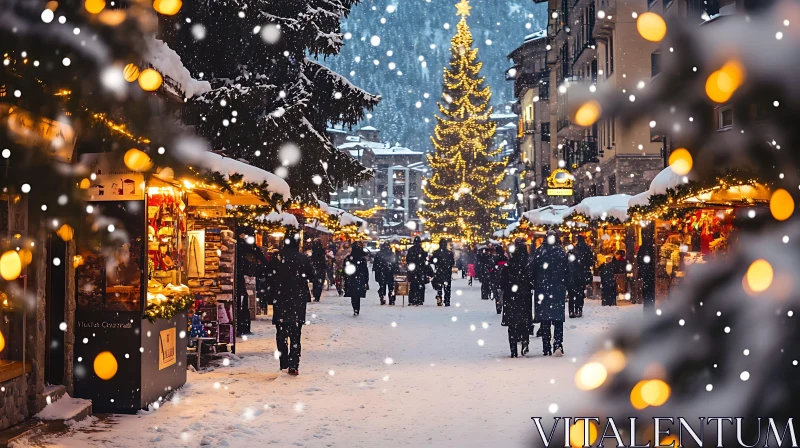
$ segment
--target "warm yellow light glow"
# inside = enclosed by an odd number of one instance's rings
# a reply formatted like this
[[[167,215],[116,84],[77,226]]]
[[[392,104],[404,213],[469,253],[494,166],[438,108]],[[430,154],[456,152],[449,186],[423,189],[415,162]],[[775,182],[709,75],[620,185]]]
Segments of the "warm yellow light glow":
[[[91,181],[87,178],[83,178],[80,182],[79,187],[82,189],[88,189],[91,185]]]
[[[103,23],[109,26],[116,26],[122,23],[125,19],[127,14],[126,14],[125,10],[117,9],[110,10],[106,9],[98,15],[98,20]]]
[[[138,81],[141,88],[146,91],[154,91],[158,89],[161,85],[163,81],[162,75],[158,71],[149,68],[142,71],[138,77]]]
[[[647,381],[641,381],[635,385],[631,392],[630,396],[630,400],[632,405],[635,409],[640,410],[644,409],[649,405],[642,399],[642,390]]]
[[[56,233],[64,241],[69,241],[73,239],[74,235],[74,229],[67,224],[63,224]]]
[[[106,4],[105,0],[86,0],[84,4],[85,8],[89,13],[93,14],[97,14],[101,12],[105,8]]]
[[[31,250],[26,249],[22,249],[17,253],[19,253],[20,259],[23,267],[29,265],[32,261],[33,254]]]
[[[622,351],[618,349],[614,349],[606,351],[597,354],[596,359],[601,362],[608,372],[613,373],[620,373],[625,367],[627,362],[626,357]]]
[[[580,126],[587,127],[591,126],[598,120],[602,113],[602,109],[600,104],[597,101],[591,100],[582,105],[577,111],[575,115],[575,123]]]
[[[136,81],[139,77],[140,71],[137,65],[133,63],[129,63],[124,67],[123,72],[123,76],[126,81],[131,82]]]
[[[98,354],[94,360],[93,365],[95,374],[102,380],[110,380],[115,376],[118,370],[118,363],[113,354],[109,351],[105,351]]]
[[[663,405],[669,398],[671,391],[669,386],[664,381],[656,379],[657,380],[651,380],[642,385],[641,393],[642,400],[650,406],[657,407]]]
[[[153,165],[152,159],[144,152],[135,148],[132,148],[126,152],[123,159],[126,166],[131,170],[139,172],[149,170]]]
[[[784,189],[777,189],[772,195],[770,199],[770,210],[774,218],[779,221],[784,221],[788,219],[792,216],[795,209],[795,203],[790,193]]]
[[[723,103],[727,102],[744,81],[746,76],[746,70],[742,63],[736,60],[731,60],[724,65],[721,69],[712,73],[707,80],[705,85],[706,93],[711,100],[717,103]]]
[[[689,151],[684,148],[679,148],[671,152],[669,159],[669,163],[670,167],[675,174],[683,176],[688,174],[691,170],[693,166],[693,160]]]
[[[667,32],[667,24],[661,16],[652,12],[645,12],[638,16],[636,24],[639,34],[645,39],[652,42],[660,42],[665,36]]]
[[[586,391],[595,389],[601,386],[606,380],[608,375],[607,370],[604,365],[598,362],[590,362],[581,367],[576,374],[575,381],[578,388]]]
[[[155,0],[153,4],[153,8],[158,12],[164,15],[173,15],[179,12],[182,6],[182,0]]]
[[[585,424],[586,420],[578,420],[570,427],[569,436],[570,446],[576,448],[593,445],[598,436],[598,432],[596,423],[592,421],[589,422],[588,435],[588,440],[586,440],[586,429]]]
[[[763,259],[758,259],[751,264],[748,269],[745,276],[745,282],[748,289],[756,294],[767,290],[771,286],[774,276],[774,272],[770,263]]]
[[[21,273],[22,263],[20,256],[16,251],[11,250],[4,252],[0,259],[0,277],[7,281],[10,281],[18,278]]]
[[[4,349],[6,344],[4,335],[0,332],[0,351],[1,353]]]

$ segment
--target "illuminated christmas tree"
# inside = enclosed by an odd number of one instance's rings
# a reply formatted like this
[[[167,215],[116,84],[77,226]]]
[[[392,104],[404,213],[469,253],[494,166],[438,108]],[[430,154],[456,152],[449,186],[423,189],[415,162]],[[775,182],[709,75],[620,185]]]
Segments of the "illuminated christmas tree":
[[[489,104],[491,91],[480,74],[482,65],[478,60],[478,50],[472,48],[473,38],[466,20],[471,8],[467,0],[462,0],[456,7],[461,18],[457,26],[457,32],[451,42],[451,63],[444,71],[443,102],[438,103],[441,115],[436,116],[437,125],[431,138],[435,152],[427,157],[433,174],[424,187],[426,198],[425,209],[420,213],[428,230],[434,237],[443,236],[474,242],[484,240],[503,224],[504,215],[499,208],[509,193],[498,188],[498,184],[503,180],[507,161],[499,158],[500,149],[490,149],[496,130],[496,123],[490,120],[492,109]]]

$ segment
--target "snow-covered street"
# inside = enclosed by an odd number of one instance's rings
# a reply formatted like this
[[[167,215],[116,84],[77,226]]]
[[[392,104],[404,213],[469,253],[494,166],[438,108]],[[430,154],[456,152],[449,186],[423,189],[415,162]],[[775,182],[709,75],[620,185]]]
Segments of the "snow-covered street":
[[[172,401],[155,412],[134,416],[115,416],[48,442],[53,446],[258,446],[355,447],[424,446],[457,447],[520,446],[533,428],[530,416],[547,415],[550,404],[564,405],[578,393],[572,377],[592,345],[602,341],[604,331],[624,319],[640,317],[641,307],[601,308],[597,301],[588,301],[584,318],[565,322],[565,358],[542,358],[539,339],[533,339],[531,356],[509,359],[506,328],[502,327],[493,303],[479,300],[479,282],[471,287],[461,279],[454,281],[453,307],[435,307],[434,292],[429,290],[424,308],[379,306],[374,283],[358,318],[352,316],[349,300],[326,291],[321,303],[308,304],[311,324],[304,327],[300,377],[291,377],[278,371],[273,327],[263,316],[254,326],[255,334],[239,344],[239,360],[201,373],[190,373],[187,384]]]

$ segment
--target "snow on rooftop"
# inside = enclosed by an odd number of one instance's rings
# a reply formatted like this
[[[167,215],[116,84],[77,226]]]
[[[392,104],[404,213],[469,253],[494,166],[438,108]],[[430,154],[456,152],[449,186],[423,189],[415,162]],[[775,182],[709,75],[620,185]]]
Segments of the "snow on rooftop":
[[[610,218],[614,218],[622,222],[626,221],[628,217],[628,209],[631,196],[626,194],[618,194],[609,196],[597,196],[585,198],[582,202],[573,207],[572,210],[591,219],[596,219],[605,220]]]
[[[348,151],[352,156],[357,157],[364,153],[357,148],[368,148],[377,156],[392,156],[415,155],[423,155],[425,152],[412,150],[412,149],[400,146],[388,147],[387,143],[376,142],[360,141],[358,142],[350,142],[339,145],[338,149]]]
[[[326,127],[326,132],[330,133],[343,134],[347,134],[347,131],[343,129],[335,128],[328,127],[327,129]]]
[[[361,128],[358,130],[365,131],[378,131],[378,129],[372,126],[366,126]]]
[[[533,210],[524,212],[522,217],[533,225],[542,225],[546,226],[559,225],[563,224],[565,217],[569,215],[572,211],[570,207],[563,205],[550,205]]]
[[[544,38],[548,35],[546,30],[541,30],[534,33],[528,35],[524,37],[525,42],[527,42],[539,39]]]
[[[674,189],[685,182],[685,176],[677,175],[669,166],[657,174],[651,183],[648,190],[632,197],[629,202],[629,207],[638,206],[644,206],[649,204],[650,197],[654,195],[661,195],[666,194],[668,189]]]
[[[145,58],[156,70],[174,80],[181,86],[184,95],[188,98],[199,95],[211,90],[210,82],[195,80],[183,64],[179,55],[166,44],[162,41],[154,38],[145,38],[146,48],[146,54]]]
[[[490,119],[495,120],[500,120],[515,119],[519,116],[513,113],[495,113],[490,115]]]
[[[274,211],[266,215],[262,215],[255,218],[257,221],[262,222],[278,223],[284,226],[288,226],[296,228],[300,228],[297,218],[293,215],[285,212],[281,213],[275,212]]]

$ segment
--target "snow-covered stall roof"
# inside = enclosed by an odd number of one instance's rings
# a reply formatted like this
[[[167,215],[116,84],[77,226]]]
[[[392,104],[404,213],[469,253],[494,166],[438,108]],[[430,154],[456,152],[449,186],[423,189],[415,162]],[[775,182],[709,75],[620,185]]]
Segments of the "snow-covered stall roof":
[[[329,205],[323,201],[318,200],[318,207],[324,212],[330,215],[338,217],[342,226],[352,225],[354,224],[359,226],[359,232],[363,232],[367,230],[368,223],[364,220],[353,215],[341,209]]]
[[[563,205],[551,205],[528,211],[523,213],[522,217],[533,225],[542,226],[555,226],[562,225],[565,217],[571,213],[571,208]]]
[[[671,167],[667,167],[657,174],[652,181],[648,190],[644,192],[631,197],[628,203],[628,207],[641,206],[645,206],[649,204],[650,197],[654,195],[661,195],[666,194],[669,189],[674,189],[678,186],[687,182],[688,180],[685,176],[681,176],[675,173]]]
[[[180,87],[183,91],[183,95],[188,98],[205,93],[211,90],[210,82],[195,80],[183,64],[179,55],[164,42],[158,39],[152,38],[145,38],[146,50],[146,54],[145,59],[159,72],[177,82]]]
[[[602,220],[615,219],[621,222],[627,221],[628,215],[628,209],[631,196],[626,194],[615,194],[617,195],[588,197],[572,208],[574,212],[593,220]]]
[[[506,238],[508,237],[519,227],[520,223],[518,222],[514,222],[510,224],[504,229],[500,230],[499,230],[492,235],[499,238]]]
[[[229,158],[207,151],[192,151],[183,153],[186,162],[192,164],[198,165],[206,169],[218,172],[229,177],[237,174],[241,175],[244,182],[260,184],[266,182],[267,184],[267,191],[281,195],[285,199],[291,198],[291,191],[287,182],[280,177],[272,173],[240,161]]]
[[[289,227],[299,228],[300,226],[297,218],[293,215],[285,212],[281,213],[275,212],[274,211],[266,215],[262,215],[254,219],[262,223],[277,223]]]

